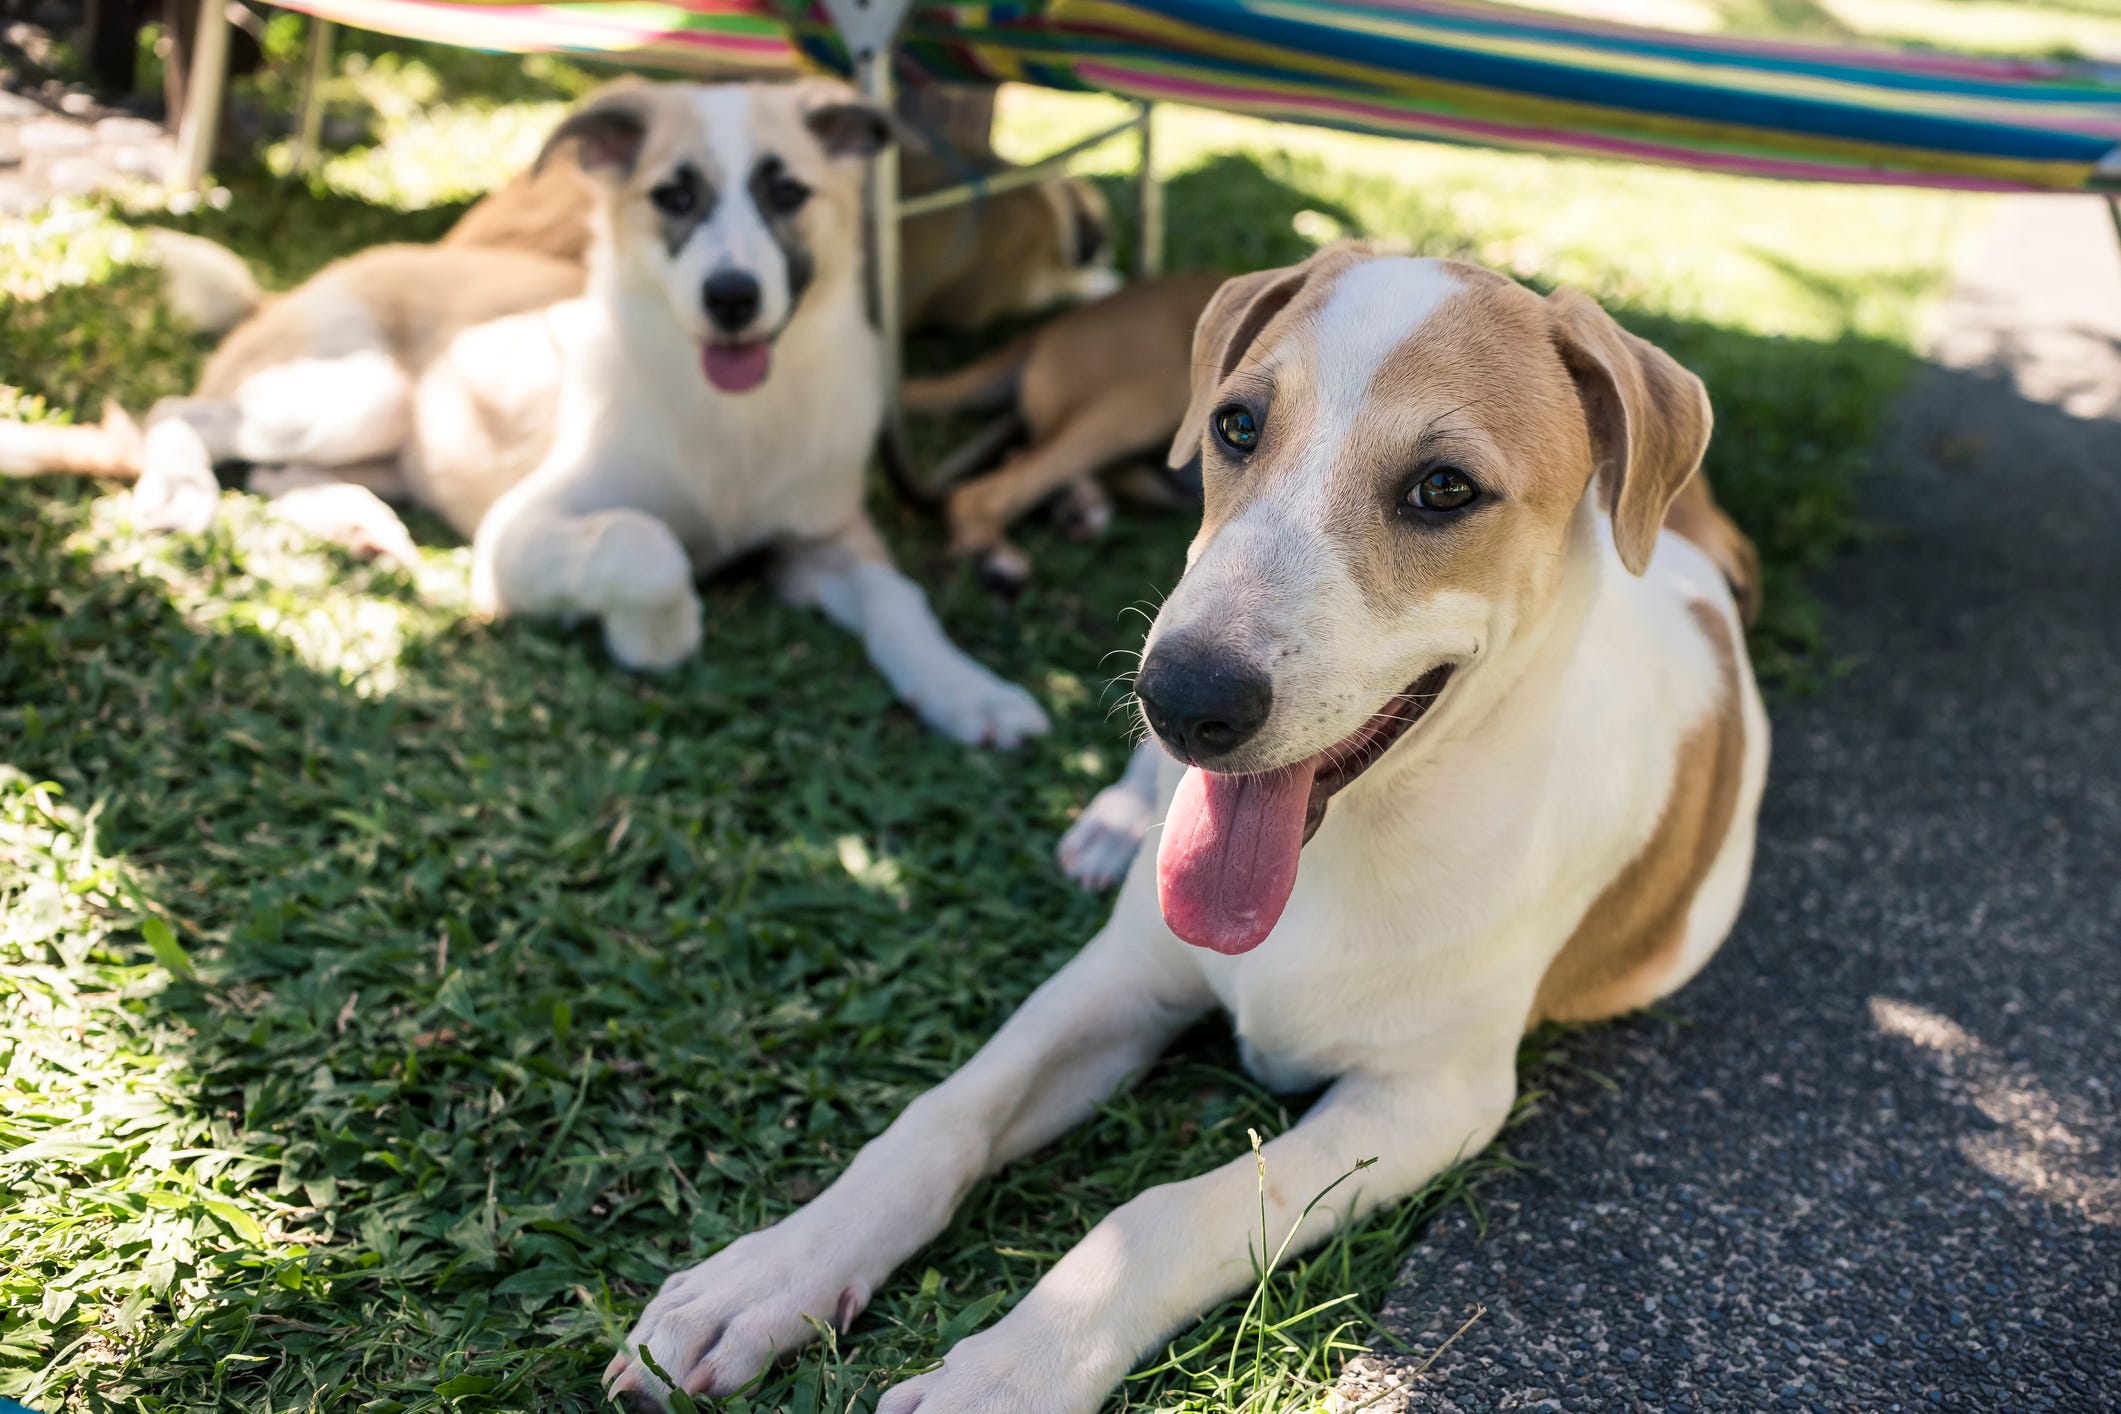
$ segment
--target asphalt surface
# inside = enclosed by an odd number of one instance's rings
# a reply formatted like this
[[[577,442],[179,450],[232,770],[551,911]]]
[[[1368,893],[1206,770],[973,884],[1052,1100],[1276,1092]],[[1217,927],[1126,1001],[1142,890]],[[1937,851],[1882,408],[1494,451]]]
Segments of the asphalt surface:
[[[2121,256],[2096,204],[2011,202],[1945,312],[1867,505],[1888,537],[1847,557],[1820,583],[1834,645],[1854,667],[1817,696],[1776,705],[1774,754],[1752,889],[1741,924],[1702,977],[1666,1004],[1671,1019],[1638,1018],[1578,1038],[1573,1055],[1618,1083],[1615,1092],[1578,1076],[1509,1137],[1510,1150],[1535,1168],[1490,1185],[1487,1234],[1451,1215],[1419,1245],[1387,1307],[1386,1323],[1426,1353],[1481,1305],[1489,1309],[1425,1375],[1395,1355],[1380,1373],[1405,1386],[1403,1407],[1429,1414],[1500,1410],[2121,1410]]]

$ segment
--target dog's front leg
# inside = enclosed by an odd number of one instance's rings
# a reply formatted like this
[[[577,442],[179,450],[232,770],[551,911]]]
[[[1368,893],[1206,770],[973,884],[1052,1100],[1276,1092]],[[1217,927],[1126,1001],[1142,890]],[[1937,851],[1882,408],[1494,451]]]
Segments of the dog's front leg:
[[[1159,775],[1167,754],[1151,738],[1136,748],[1119,780],[1101,790],[1063,835],[1055,853],[1064,873],[1082,887],[1096,892],[1109,888],[1126,876],[1150,827],[1160,818]]]
[[[641,1410],[661,1409],[666,1386],[637,1355],[645,1344],[658,1366],[688,1392],[725,1396],[753,1379],[777,1354],[814,1338],[816,1321],[846,1328],[893,1269],[942,1230],[969,1187],[982,1176],[1078,1123],[1211,1003],[1196,973],[1173,958],[1170,940],[1144,937],[1140,928],[1109,928],[1037,991],[963,1069],[909,1106],[887,1131],[862,1149],[843,1176],[814,1201],[774,1226],[741,1238],[705,1262],[666,1281],[605,1373],[609,1392]]]
[[[587,614],[600,619],[608,652],[623,667],[638,670],[667,669],[695,653],[701,641],[701,611],[688,555],[674,532],[656,517],[628,508],[577,509],[567,500],[568,481],[541,475],[516,486],[496,503],[481,523],[474,541],[473,606],[493,618],[513,614]]]
[[[1254,1259],[1270,1262],[1310,1201],[1366,1158],[1377,1160],[1317,1207],[1288,1244],[1292,1254],[1317,1244],[1342,1222],[1412,1193],[1454,1161],[1483,1147],[1507,1117],[1514,1089],[1514,1040],[1493,1047],[1481,1063],[1386,1077],[1345,1077],[1292,1130],[1264,1146],[1264,1173],[1249,1153],[1206,1175],[1146,1191],[1111,1214],[1065,1256],[1000,1323],[957,1344],[940,1367],[886,1392],[880,1414],[1091,1414],[1144,1353],[1199,1313],[1255,1282]],[[1262,1183],[1266,1217],[1262,1253]]]
[[[871,660],[901,698],[932,727],[963,743],[1007,748],[1049,729],[1049,720],[1029,693],[976,662],[948,638],[921,589],[894,566],[875,529],[864,519],[836,537],[789,547],[778,568],[776,585],[787,600],[814,607],[861,638]]]

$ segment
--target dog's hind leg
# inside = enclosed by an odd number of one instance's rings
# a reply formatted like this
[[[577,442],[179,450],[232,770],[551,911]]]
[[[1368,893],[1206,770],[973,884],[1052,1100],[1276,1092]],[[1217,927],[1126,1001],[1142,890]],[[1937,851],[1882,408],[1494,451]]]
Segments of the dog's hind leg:
[[[1176,419],[1160,386],[1144,385],[1123,390],[1099,400],[1018,454],[993,473],[955,488],[948,498],[947,512],[953,552],[978,555],[999,540],[1011,522],[1064,487],[1091,478],[1111,463],[1161,449],[1168,443]]]
[[[1137,746],[1120,778],[1099,792],[1064,834],[1056,850],[1060,867],[1069,878],[1088,891],[1103,891],[1120,882],[1131,865],[1145,835],[1158,818],[1159,803],[1158,778],[1164,753],[1152,740]]]
[[[220,492],[212,468],[231,460],[337,468],[396,456],[407,440],[411,426],[409,392],[402,370],[384,349],[358,348],[338,356],[296,358],[249,373],[219,395],[164,399],[149,413],[142,450],[140,481],[133,494],[138,523],[149,529],[199,532],[212,521]]]
[[[220,491],[213,469],[216,463],[234,458],[233,431],[239,415],[232,402],[207,398],[173,398],[161,400],[149,413],[142,445],[140,475],[132,494],[133,516],[143,529],[197,534],[203,532],[214,520]]]
[[[784,599],[816,608],[861,638],[871,660],[901,698],[932,727],[963,743],[1007,748],[1049,729],[1048,719],[1030,694],[976,662],[948,638],[921,589],[893,565],[874,527],[864,519],[835,538],[789,546],[776,570],[776,586]]]
[[[259,468],[251,473],[250,488],[269,499],[274,516],[293,523],[316,538],[341,545],[357,557],[385,560],[413,570],[420,560],[408,529],[383,495],[402,486],[394,461],[357,467],[329,469],[303,466]]]
[[[385,348],[372,345],[329,356],[297,358],[267,366],[245,377],[232,395],[238,418],[232,432],[231,455],[255,463],[336,467],[395,457],[409,440],[412,426],[411,387],[400,364]]]
[[[1082,541],[1098,537],[1109,529],[1114,512],[1111,498],[1096,478],[1079,478],[1065,486],[1056,501],[1053,517],[1056,525],[1071,540]]]
[[[607,1390],[636,1409],[663,1409],[666,1387],[640,1357],[641,1346],[686,1392],[724,1397],[745,1385],[782,1352],[814,1339],[823,1322],[845,1331],[889,1274],[945,1228],[966,1192],[983,1176],[1078,1125],[1211,1004],[1211,996],[1172,938],[1145,935],[1143,928],[1162,929],[1152,907],[1134,923],[1111,925],[1029,999],[963,1069],[911,1104],[889,1128],[859,1151],[843,1176],[805,1207],[773,1227],[741,1238],[705,1262],[666,1281],[606,1370]]]

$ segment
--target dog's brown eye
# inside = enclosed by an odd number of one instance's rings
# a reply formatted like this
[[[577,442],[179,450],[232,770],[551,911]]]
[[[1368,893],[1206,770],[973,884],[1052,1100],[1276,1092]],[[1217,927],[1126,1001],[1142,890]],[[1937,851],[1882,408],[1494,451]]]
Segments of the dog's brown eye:
[[[1409,504],[1423,510],[1435,512],[1457,511],[1472,503],[1480,494],[1478,488],[1468,475],[1456,467],[1442,466],[1429,469],[1418,478],[1408,495]]]
[[[812,194],[811,188],[790,174],[779,157],[769,155],[761,160],[754,170],[751,180],[751,191],[759,209],[766,217],[790,217],[803,206]]]
[[[669,216],[680,217],[690,215],[695,208],[697,199],[692,183],[681,180],[674,180],[658,185],[650,190],[649,197],[658,210]]]
[[[766,202],[773,215],[791,215],[804,204],[811,194],[811,188],[792,178],[784,176],[775,179],[766,186]]]
[[[1242,405],[1232,404],[1219,409],[1212,420],[1218,437],[1227,447],[1241,454],[1247,454],[1257,446],[1259,438],[1259,425],[1252,412]]]

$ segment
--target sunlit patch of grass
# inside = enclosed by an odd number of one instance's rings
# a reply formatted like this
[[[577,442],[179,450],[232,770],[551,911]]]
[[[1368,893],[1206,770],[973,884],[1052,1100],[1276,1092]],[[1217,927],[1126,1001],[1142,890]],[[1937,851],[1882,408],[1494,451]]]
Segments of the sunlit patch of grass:
[[[566,108],[564,102],[518,102],[477,111],[456,107],[415,107],[385,117],[374,144],[326,157],[314,178],[324,189],[374,204],[409,210],[472,200],[527,166]],[[268,162],[277,173],[292,167],[292,145],[282,142],[268,152]]]
[[[159,994],[191,967],[168,924],[151,902],[152,885],[141,870],[103,849],[96,834],[101,801],[71,802],[57,785],[0,762],[0,1082],[7,1099],[0,1109],[0,1277],[0,1391],[34,1399],[64,1365],[103,1365],[174,1331],[216,1303],[217,1290],[261,1272],[298,1291],[309,1246],[330,1240],[317,1226],[318,1209],[275,1199],[267,1180],[279,1165],[278,1142],[241,1131],[240,1116],[199,1107],[196,1075],[183,1059],[193,1028],[162,1005]],[[120,1398],[128,1391],[121,1380],[105,1391]]]
[[[1982,53],[2110,58],[2121,55],[2121,8],[2098,0],[2045,4],[2024,0],[1823,0],[1824,8],[1856,34],[1878,41],[1894,41]]]
[[[1532,7],[1663,29],[1888,46],[1905,45],[1988,54],[2034,56],[2074,54],[2096,57],[2121,55],[2121,7],[2108,0],[1526,0]]]
[[[398,683],[398,663],[410,643],[446,633],[469,612],[469,551],[461,547],[426,549],[415,578],[392,566],[358,563],[273,516],[267,504],[246,496],[228,496],[205,547],[139,532],[132,522],[130,497],[120,494],[95,501],[88,524],[65,543],[68,550],[87,552],[98,574],[130,577],[154,584],[188,623],[206,633],[250,632],[282,642],[306,667],[365,696],[390,692]]]
[[[40,300],[57,290],[103,283],[120,267],[140,263],[145,257],[145,242],[140,233],[108,219],[104,206],[65,198],[28,217],[0,222],[0,298],[27,303]]]

